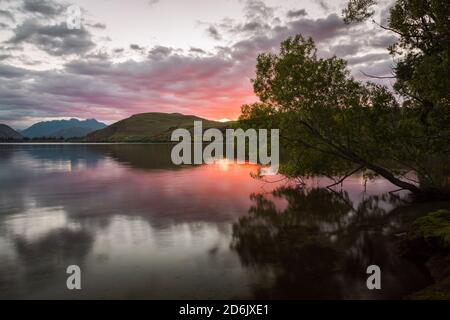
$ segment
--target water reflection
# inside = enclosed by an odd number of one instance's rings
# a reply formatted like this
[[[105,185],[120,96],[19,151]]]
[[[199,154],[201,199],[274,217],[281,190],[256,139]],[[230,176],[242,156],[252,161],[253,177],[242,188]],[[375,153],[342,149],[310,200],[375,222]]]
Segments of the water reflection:
[[[346,184],[344,193],[335,193],[316,188],[307,191],[290,187],[280,188],[280,183],[266,184],[251,178],[249,174],[257,168],[252,165],[238,165],[226,160],[215,165],[174,167],[170,160],[170,145],[0,145],[0,298],[204,298],[241,299],[258,297],[269,298],[375,298],[398,297],[427,281],[417,267],[397,256],[389,233],[402,225],[403,216],[412,217],[400,198],[381,196],[390,186],[382,180],[369,184],[367,192],[362,194],[361,177],[354,177]],[[386,290],[375,296],[365,289],[364,266],[375,261],[385,269]],[[82,292],[67,291],[65,267],[77,263],[82,269]],[[419,213],[427,208],[414,208]],[[317,186],[319,179],[310,185]]]
[[[410,220],[413,214],[401,196],[391,194],[375,195],[363,197],[356,207],[346,191],[334,192],[324,188],[280,187],[272,193],[275,197],[287,200],[288,206],[280,211],[274,203],[261,194],[251,195],[254,202],[247,216],[241,218],[233,227],[233,241],[232,248],[238,252],[244,264],[253,269],[260,279],[254,283],[253,291],[256,297],[262,299],[368,299],[379,298],[386,299],[403,297],[409,293],[428,284],[430,278],[417,266],[399,256],[393,232],[402,226],[404,217],[399,214],[394,214],[393,209],[403,207],[404,213]],[[365,270],[371,264],[380,265],[383,277],[383,291],[368,291],[365,284],[367,277]],[[430,210],[425,207],[415,208],[419,211]],[[449,204],[434,204],[437,206]]]
[[[236,254],[228,249],[231,238],[231,222],[245,213],[251,202],[248,195],[265,187],[250,178],[249,174],[255,166],[238,166],[226,161],[214,166],[181,167],[171,168],[169,145],[2,145],[0,151],[0,298],[242,298],[250,297],[247,272]],[[81,265],[83,272],[83,291],[76,293],[65,290],[65,267],[71,264]]]

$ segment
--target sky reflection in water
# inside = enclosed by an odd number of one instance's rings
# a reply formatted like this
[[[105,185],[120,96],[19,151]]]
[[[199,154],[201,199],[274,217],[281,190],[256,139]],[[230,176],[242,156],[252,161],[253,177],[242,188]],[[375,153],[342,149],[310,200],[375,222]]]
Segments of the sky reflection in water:
[[[170,163],[170,145],[0,145],[0,298],[184,298],[188,299],[275,298],[398,298],[427,284],[427,277],[418,267],[398,256],[391,233],[402,225],[403,221],[429,209],[430,205],[407,208],[397,197],[379,196],[383,192],[395,189],[383,180],[368,183],[367,192],[363,194],[362,177],[355,176],[345,184],[345,193],[338,194],[314,187],[324,182],[319,179],[308,182],[311,189],[307,192],[286,186],[272,193],[281,183],[268,184],[252,179],[249,174],[257,168],[252,165],[238,165],[227,160],[215,165],[175,167]],[[379,292],[368,291],[365,286],[365,267],[372,263],[381,265],[383,273],[383,290]],[[82,291],[67,291],[65,268],[72,263],[82,268]]]

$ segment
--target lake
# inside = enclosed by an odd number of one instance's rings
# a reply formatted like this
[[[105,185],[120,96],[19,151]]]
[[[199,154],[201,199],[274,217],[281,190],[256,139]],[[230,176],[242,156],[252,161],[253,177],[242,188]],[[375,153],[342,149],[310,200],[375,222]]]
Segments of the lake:
[[[405,193],[386,193],[396,188],[384,180],[376,179],[365,184],[362,176],[353,176],[334,192],[322,188],[328,181],[322,178],[308,180],[306,190],[270,176],[272,183],[256,180],[249,175],[258,168],[251,164],[239,165],[228,159],[213,165],[173,166],[170,160],[171,145],[81,144],[2,144],[0,151],[0,298],[7,299],[104,299],[385,299],[400,298],[429,284],[431,279],[423,267],[401,257],[398,252],[397,239],[406,224],[419,215],[449,205],[444,203],[408,205]],[[382,273],[382,290],[368,290],[366,286],[366,267],[372,264],[380,265]],[[66,268],[70,265],[79,265],[82,273],[82,290],[71,291],[66,288]]]

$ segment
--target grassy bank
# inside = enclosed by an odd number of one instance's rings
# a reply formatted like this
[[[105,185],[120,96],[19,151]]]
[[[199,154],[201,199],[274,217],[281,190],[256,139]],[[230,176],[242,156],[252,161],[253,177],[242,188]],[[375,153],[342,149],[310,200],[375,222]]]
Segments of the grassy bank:
[[[417,300],[450,300],[450,210],[440,210],[430,213],[414,221],[408,234],[408,238],[405,244],[406,250],[404,254],[410,258],[420,262],[426,267],[435,283],[411,295],[406,298]]]

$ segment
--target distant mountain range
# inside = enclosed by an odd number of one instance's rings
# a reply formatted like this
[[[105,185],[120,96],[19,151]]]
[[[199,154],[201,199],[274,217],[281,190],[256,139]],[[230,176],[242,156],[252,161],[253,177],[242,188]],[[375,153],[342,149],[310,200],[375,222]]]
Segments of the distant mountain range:
[[[178,113],[163,113],[153,112],[134,115],[126,119],[117,122],[109,126],[94,119],[82,120],[74,119],[39,122],[24,130],[19,133],[8,126],[0,124],[0,140],[6,140],[41,139],[77,138],[77,141],[92,142],[169,142],[171,139],[171,135],[174,130],[180,128],[188,129],[193,134],[194,121],[202,121],[203,130],[211,128],[217,128],[223,131],[230,126],[230,122],[219,122],[208,120],[192,115],[185,115]]]
[[[22,135],[10,127],[4,124],[0,124],[0,140],[20,140],[23,138]]]
[[[230,124],[203,119],[199,117],[191,115],[185,115],[177,113],[159,113],[153,112],[134,115],[129,118],[122,120],[111,125],[106,128],[87,135],[84,141],[91,142],[166,142],[170,141],[172,131],[178,128],[184,128],[192,131],[194,125],[194,121],[202,121],[203,129],[213,128],[224,129]]]
[[[41,122],[37,123],[26,129],[20,132],[24,137],[31,138],[77,138],[84,137],[90,133],[107,127],[107,125],[98,121],[94,119],[83,120],[73,119],[68,120],[57,120]]]

